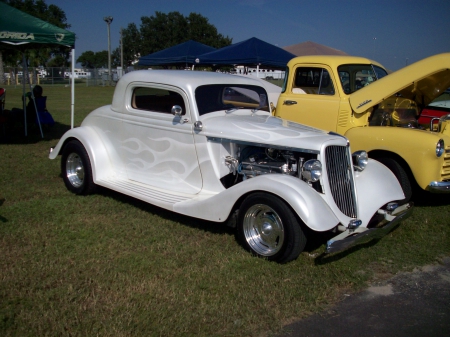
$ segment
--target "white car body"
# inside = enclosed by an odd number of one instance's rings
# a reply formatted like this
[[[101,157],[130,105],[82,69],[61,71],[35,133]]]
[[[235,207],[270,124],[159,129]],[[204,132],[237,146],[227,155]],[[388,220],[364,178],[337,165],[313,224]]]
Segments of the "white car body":
[[[349,145],[346,138],[271,116],[269,108],[270,102],[265,101],[265,111],[242,108],[235,110],[220,109],[204,112],[208,102],[199,101],[201,89],[226,88],[220,97],[224,100],[241,96],[253,101],[250,91],[256,88],[267,96],[259,80],[246,77],[196,71],[145,70],[132,72],[123,76],[117,84],[111,105],[98,108],[89,114],[78,128],[71,129],[64,135],[50,154],[51,160],[63,153],[63,176],[69,176],[69,154],[64,154],[66,143],[76,140],[85,148],[90,164],[93,183],[178,213],[211,221],[230,223],[245,198],[255,192],[269,194],[283,200],[306,227],[319,232],[334,230],[342,232],[339,237],[329,241],[329,252],[342,250],[359,237],[372,231],[368,226],[374,215],[380,214],[393,223],[410,214],[412,207],[405,205],[392,212],[386,210],[386,204],[405,198],[396,177],[383,164],[370,160],[363,171],[353,170]],[[141,92],[169,92],[164,99],[175,95],[180,101],[182,113],[174,114],[140,109],[145,97],[162,100],[164,96],[137,95]],[[318,182],[307,182],[299,168],[308,159],[322,161],[322,174]],[[270,258],[277,254],[256,249],[255,254]],[[336,151],[343,157],[331,161],[326,153]],[[85,180],[86,161],[81,175],[76,168],[70,172]],[[86,192],[76,188],[66,181],[68,188],[79,194]],[[344,176],[331,178],[330,170]],[[276,155],[263,158],[263,152]],[[342,180],[347,187],[338,187]],[[245,157],[245,151],[255,153]],[[204,100],[208,100],[209,95],[203,94]],[[248,90],[238,86],[251,86]]]

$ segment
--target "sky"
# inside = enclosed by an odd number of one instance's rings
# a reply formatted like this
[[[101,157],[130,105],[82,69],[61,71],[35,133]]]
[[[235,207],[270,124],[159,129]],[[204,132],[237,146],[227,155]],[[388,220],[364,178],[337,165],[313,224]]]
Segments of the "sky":
[[[139,29],[141,22],[141,18],[154,16],[156,12],[168,13],[176,11],[187,17],[192,11],[206,17],[217,29],[219,33],[232,39],[232,44],[254,37],[280,47],[288,46],[310,41],[343,51],[351,55],[367,57],[376,61],[393,71],[432,55],[450,51],[450,0],[278,0],[45,0],[47,5],[55,4],[65,12],[70,30],[76,34],[76,58],[86,51],[96,52],[108,49],[107,25],[103,18],[110,15],[114,18],[110,26],[111,40],[111,50],[119,47],[120,29],[134,22]]]

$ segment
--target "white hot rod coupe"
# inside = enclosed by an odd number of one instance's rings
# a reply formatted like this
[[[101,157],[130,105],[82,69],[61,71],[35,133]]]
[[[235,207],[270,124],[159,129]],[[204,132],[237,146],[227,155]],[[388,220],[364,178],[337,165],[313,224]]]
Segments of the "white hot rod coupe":
[[[340,135],[329,133],[272,116],[266,86],[259,81],[248,77],[197,71],[143,70],[124,75],[117,84],[111,105],[98,108],[89,114],[79,127],[69,130],[51,150],[49,157],[54,160],[60,154],[63,180],[68,189],[77,194],[90,194],[99,185],[181,214],[237,227],[237,237],[244,247],[254,254],[281,263],[296,259],[305,247],[307,230],[337,233],[327,244],[327,253],[336,252],[374,236],[379,236],[391,230],[401,220],[411,214],[413,207],[409,204],[399,206],[396,201],[405,198],[396,177],[385,166],[367,158],[366,152],[358,151],[352,155],[348,140]]]

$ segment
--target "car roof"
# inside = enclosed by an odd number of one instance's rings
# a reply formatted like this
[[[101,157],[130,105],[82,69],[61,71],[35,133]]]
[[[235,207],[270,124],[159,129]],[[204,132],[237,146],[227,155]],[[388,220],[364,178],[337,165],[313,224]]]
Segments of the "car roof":
[[[212,84],[234,84],[253,85],[261,87],[264,87],[259,81],[248,76],[248,77],[213,72],[201,71],[179,70],[139,70],[128,73],[121,78],[116,85],[111,108],[116,111],[120,111],[123,105],[127,88],[132,83],[154,83],[174,86],[182,89],[187,93],[191,92],[193,93],[198,86]]]
[[[335,55],[308,55],[306,56],[302,56],[296,57],[292,59],[288,62],[288,67],[291,67],[295,65],[303,63],[318,64],[326,64],[333,68],[335,68],[343,64],[371,64],[376,65],[384,69],[386,69],[381,64],[373,60],[367,58],[355,56]]]
[[[178,70],[140,70],[128,73],[121,78],[120,82],[129,83],[138,81],[160,83],[178,86],[182,88],[187,85],[196,87],[200,85],[209,84],[215,84],[238,83],[262,86],[259,82],[252,78],[214,72],[202,71]]]

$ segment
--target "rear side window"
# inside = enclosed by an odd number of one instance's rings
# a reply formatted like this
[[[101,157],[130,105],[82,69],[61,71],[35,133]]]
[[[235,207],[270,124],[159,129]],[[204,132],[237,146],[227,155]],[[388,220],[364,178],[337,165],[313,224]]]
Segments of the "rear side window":
[[[173,106],[177,105],[182,108],[182,114],[184,115],[186,111],[184,102],[183,98],[179,93],[165,89],[155,88],[142,87],[138,87],[133,90],[132,101],[131,106],[136,109],[171,114]]]
[[[321,68],[309,67],[300,67],[296,69],[294,78],[293,93],[308,94],[333,95],[335,94],[333,82],[329,73],[326,69]]]

